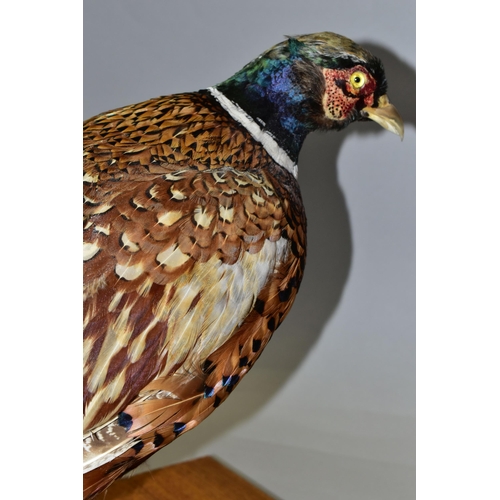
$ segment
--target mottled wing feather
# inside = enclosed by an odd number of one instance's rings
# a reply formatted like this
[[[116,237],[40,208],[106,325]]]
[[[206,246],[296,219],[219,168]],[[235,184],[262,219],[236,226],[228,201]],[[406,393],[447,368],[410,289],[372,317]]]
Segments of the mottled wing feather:
[[[150,380],[163,370],[170,371],[184,365],[185,370],[200,369],[189,356],[195,353],[200,360],[218,347],[214,339],[203,337],[208,332],[219,331],[217,342],[223,342],[233,331],[227,331],[227,325],[239,325],[248,312],[274,265],[277,255],[275,247],[286,224],[281,203],[264,176],[225,168],[202,172],[191,170],[151,177],[148,181],[124,181],[113,185],[89,186],[86,194],[91,203],[83,239],[87,251],[84,271],[86,284],[85,321],[85,377],[87,428],[98,425],[128,404]],[[255,279],[248,285],[241,284],[243,272]],[[99,214],[101,205],[111,207]],[[209,321],[222,323],[217,329]]]
[[[183,168],[207,169],[234,166],[241,170],[254,169],[266,166],[273,161],[262,145],[251,138],[248,132],[230,117],[207,92],[172,95],[154,99],[108,112],[88,120],[84,123],[84,158],[87,164],[84,170],[88,179],[120,179],[133,174],[141,176],[147,173],[162,173],[172,170],[176,171]]]
[[[130,418],[131,426],[127,433],[131,438],[129,447],[126,451],[85,476],[88,491],[98,491],[131,468],[140,463],[184,432],[194,427],[205,418],[223,402],[261,354],[272,334],[289,311],[297,292],[303,269],[303,258],[296,258],[292,267],[283,265],[260,294],[252,310],[240,327],[228,341],[207,358],[203,366],[203,376],[198,379],[183,380],[181,376],[175,375],[169,378],[153,380],[145,389],[157,394],[162,390],[180,395],[180,399],[169,397],[148,399],[130,404],[122,414]]]
[[[291,306],[301,280],[305,257],[305,218],[295,178],[275,164],[266,151],[205,92],[159,98],[104,114],[85,122],[84,143],[84,428],[89,432],[83,442],[86,457],[85,496],[93,495],[183,432],[195,426],[219,405],[254,363]]]

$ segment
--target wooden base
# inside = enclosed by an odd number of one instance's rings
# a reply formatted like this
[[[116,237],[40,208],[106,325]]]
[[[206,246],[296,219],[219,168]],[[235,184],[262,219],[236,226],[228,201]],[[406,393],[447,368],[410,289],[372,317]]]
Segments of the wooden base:
[[[95,500],[252,500],[274,500],[270,496],[264,493],[252,484],[210,457],[202,458],[178,464],[116,481],[109,489],[98,496]]]

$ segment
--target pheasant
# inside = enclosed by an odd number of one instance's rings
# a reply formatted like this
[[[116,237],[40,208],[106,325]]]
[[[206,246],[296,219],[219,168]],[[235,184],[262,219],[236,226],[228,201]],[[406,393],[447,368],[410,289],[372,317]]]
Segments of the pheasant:
[[[303,274],[306,255],[306,218],[297,179],[297,158],[306,135],[314,130],[341,130],[354,121],[372,120],[403,138],[403,121],[386,95],[387,85],[381,61],[346,37],[326,32],[287,38],[267,51],[222,83],[199,91],[161,97],[109,111],[84,122],[84,498],[91,498],[108,487],[113,481],[201,422],[224,401],[255,362],[294,303]]]

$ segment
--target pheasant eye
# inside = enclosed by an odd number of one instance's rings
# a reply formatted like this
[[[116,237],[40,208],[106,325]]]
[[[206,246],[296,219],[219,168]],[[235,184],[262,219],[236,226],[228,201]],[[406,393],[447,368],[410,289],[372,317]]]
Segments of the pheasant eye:
[[[359,71],[357,71],[352,74],[350,78],[350,82],[353,88],[358,89],[362,88],[365,84],[366,80],[366,78],[365,74]]]

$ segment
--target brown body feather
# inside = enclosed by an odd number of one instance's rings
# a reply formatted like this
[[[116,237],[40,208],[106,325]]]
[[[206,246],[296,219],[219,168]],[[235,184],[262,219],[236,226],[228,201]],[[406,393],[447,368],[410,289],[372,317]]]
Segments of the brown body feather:
[[[305,217],[296,180],[274,162],[265,150],[207,94],[193,93],[165,97],[130,106],[91,119],[84,123],[84,256],[85,299],[84,308],[84,410],[85,456],[90,465],[85,476],[85,497],[89,497],[105,488],[110,482],[204,419],[222,402],[257,359],[272,334],[289,311],[301,280],[305,259]]]

